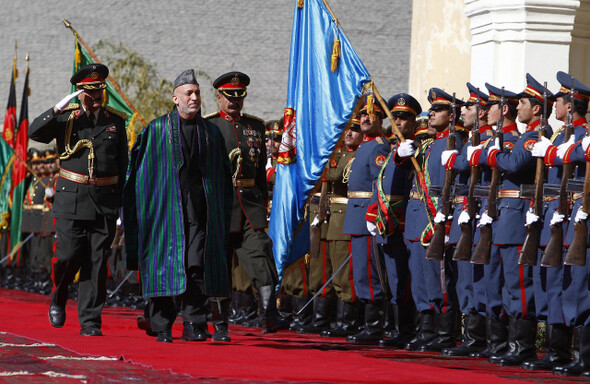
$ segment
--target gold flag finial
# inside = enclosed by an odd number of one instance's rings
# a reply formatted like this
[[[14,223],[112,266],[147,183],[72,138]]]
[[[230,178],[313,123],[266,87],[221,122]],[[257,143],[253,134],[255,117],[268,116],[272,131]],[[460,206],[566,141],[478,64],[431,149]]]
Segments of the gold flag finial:
[[[66,28],[70,29],[71,27],[71,23],[67,20],[65,18],[63,19],[62,20]]]

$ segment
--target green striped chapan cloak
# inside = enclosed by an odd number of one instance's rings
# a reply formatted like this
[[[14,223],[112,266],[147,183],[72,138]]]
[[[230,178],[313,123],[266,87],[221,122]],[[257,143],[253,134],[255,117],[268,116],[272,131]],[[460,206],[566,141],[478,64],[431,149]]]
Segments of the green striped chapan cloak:
[[[161,116],[150,122],[138,136],[132,150],[123,193],[123,211],[127,269],[139,270],[144,297],[167,296],[179,295],[185,291],[187,279],[184,260],[185,242],[181,191],[179,183],[179,170],[183,165],[178,111],[174,109],[170,114]],[[231,294],[231,281],[226,253],[232,205],[232,191],[229,161],[223,138],[217,127],[204,120],[199,114],[198,119],[200,142],[208,148],[201,152],[200,162],[208,210],[204,262],[205,295],[224,297]]]

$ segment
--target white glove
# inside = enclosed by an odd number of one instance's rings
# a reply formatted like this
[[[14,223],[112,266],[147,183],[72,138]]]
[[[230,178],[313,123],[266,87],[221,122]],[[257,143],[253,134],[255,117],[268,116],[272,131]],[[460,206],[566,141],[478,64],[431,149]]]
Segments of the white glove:
[[[65,97],[55,105],[55,107],[58,111],[62,111],[69,103],[69,102],[83,92],[84,90],[81,89]]]
[[[434,218],[434,222],[435,224],[439,224],[442,223],[446,221],[446,218],[444,214],[440,211],[439,210]]]
[[[588,213],[584,212],[581,207],[580,207],[576,213],[574,221],[576,223],[586,220],[588,217]]]
[[[272,158],[270,157],[268,157],[267,162],[265,168],[267,170],[273,167],[272,162]]]
[[[467,211],[468,210],[463,210],[460,214],[458,220],[458,224],[463,225],[461,224],[466,224],[470,222],[470,217]]]
[[[319,225],[320,224],[319,217],[317,214],[310,225],[310,227],[315,227]]]
[[[538,215],[534,214],[532,210],[529,209],[526,213],[526,219],[525,226],[528,226],[538,221],[540,218]]]
[[[560,223],[564,222],[565,218],[565,215],[559,214],[559,211],[556,210],[554,213],[550,222],[550,225],[553,226]]]
[[[497,138],[494,139],[494,144],[488,148],[487,154],[489,155],[490,152],[495,149],[500,150],[499,139]]]
[[[586,151],[590,145],[590,136],[585,136],[582,140],[582,147],[584,151],[585,153]]]
[[[571,147],[575,145],[575,138],[573,134],[568,141],[558,146],[557,152],[557,156],[561,159],[563,159],[565,154],[568,150]]]
[[[472,158],[473,154],[476,150],[484,148],[482,144],[480,144],[476,146],[468,146],[467,151],[467,157],[468,161]]]
[[[453,154],[458,153],[458,151],[456,150],[446,150],[442,152],[441,157],[441,164],[445,167],[449,159]]]
[[[54,192],[52,188],[47,187],[45,190],[45,196],[47,199],[51,199],[54,195]]]
[[[493,218],[490,217],[487,213],[487,211],[482,214],[479,222],[477,226],[480,227],[487,225],[491,225],[493,222]]]
[[[534,144],[531,153],[533,157],[544,157],[548,149],[552,144],[552,142],[548,139],[546,137],[542,137],[541,140]]]
[[[120,217],[118,219],[117,217],[116,226],[119,227],[122,225],[122,221]]]
[[[400,143],[400,144],[397,150],[397,154],[401,157],[409,157],[414,155],[416,151],[416,149],[414,146],[412,141],[408,140],[407,140],[401,143]]]
[[[370,221],[366,221],[366,223],[367,229],[372,236],[376,236],[378,232],[377,230],[377,226],[372,222]]]

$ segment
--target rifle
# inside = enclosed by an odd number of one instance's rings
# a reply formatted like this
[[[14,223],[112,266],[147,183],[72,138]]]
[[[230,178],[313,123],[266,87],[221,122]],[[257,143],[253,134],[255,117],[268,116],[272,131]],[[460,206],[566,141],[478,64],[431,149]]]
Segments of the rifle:
[[[551,226],[551,231],[550,238],[541,259],[541,265],[547,267],[560,267],[562,260],[564,239],[563,226],[561,222]],[[568,211],[568,203],[567,182],[572,177],[575,165],[571,164],[563,164],[561,181],[560,185],[558,201],[558,213],[567,217]],[[567,115],[564,136],[564,143],[568,142],[574,133],[573,121],[574,87],[574,79],[572,76],[572,84],[570,92],[571,105]]]
[[[574,236],[564,258],[564,265],[585,266],[586,262],[587,239],[588,229],[587,221],[582,219],[579,223],[574,223]],[[582,205],[579,209],[581,209],[586,213],[590,211],[590,161],[586,162],[585,178],[583,182]],[[573,108],[573,97],[571,101]],[[589,135],[587,131],[585,135]]]
[[[475,264],[489,264],[490,260],[492,243],[492,224],[480,226],[480,238],[474,250],[470,261]],[[500,182],[500,170],[497,168],[493,168],[492,173],[488,198],[487,213],[492,219],[496,219],[497,215],[498,191],[498,186]],[[499,107],[501,114],[496,126],[495,138],[499,141],[500,150],[503,146],[503,109],[505,104],[504,93],[504,87],[502,87],[501,97]]]
[[[533,208],[534,214],[540,219],[527,226],[527,234],[519,255],[518,264],[534,266],[537,264],[538,252],[540,241],[540,233],[542,228],[541,219],[543,212],[543,188],[545,173],[544,158],[537,158],[536,163],[535,184],[533,203]],[[547,82],[544,83],[543,106],[543,113],[541,116],[541,122],[538,129],[538,141],[540,142],[545,133],[545,127],[547,123]]]
[[[318,216],[317,216],[319,223],[314,226],[310,226],[310,257],[316,258],[320,256],[321,242],[322,224],[326,219],[328,214],[327,205],[328,182],[324,180],[325,176],[325,172],[320,179],[321,184],[322,182],[320,196],[318,206]]]
[[[446,221],[435,224],[434,232],[429,245],[426,251],[426,259],[431,260],[442,261],[444,258],[444,252],[446,232]],[[441,207],[441,212],[445,215],[445,221],[451,212],[451,203],[450,194],[455,172],[451,169],[447,169],[445,172],[445,176],[443,188],[439,206]],[[452,111],[452,118],[448,126],[449,133],[446,142],[446,150],[455,150],[455,134],[456,104],[455,93],[453,93],[453,99],[451,107]]]
[[[470,218],[470,222],[461,225],[461,233],[454,252],[452,259],[456,261],[467,261],[471,259],[471,255],[473,244],[473,221],[478,212],[478,205],[474,193],[476,185],[480,177],[481,171],[480,167],[474,164],[471,168],[469,187],[467,197],[467,211]],[[471,145],[474,147],[479,146],[481,141],[479,129],[480,98],[479,93],[479,89],[477,89],[478,95],[476,102],[476,116],[472,130],[472,140]]]

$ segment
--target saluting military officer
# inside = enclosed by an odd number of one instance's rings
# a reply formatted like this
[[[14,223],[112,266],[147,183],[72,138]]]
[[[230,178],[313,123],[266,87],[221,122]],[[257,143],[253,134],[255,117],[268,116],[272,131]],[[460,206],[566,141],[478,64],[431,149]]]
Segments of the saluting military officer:
[[[127,141],[123,114],[109,107],[103,107],[105,82],[109,72],[107,66],[100,64],[90,64],[79,69],[69,81],[78,89],[35,119],[29,128],[29,138],[46,143],[56,140],[61,162],[61,167],[52,209],[58,239],[52,276],[54,285],[49,312],[50,324],[55,327],[62,327],[65,322],[65,305],[68,298],[68,288],[79,268],[80,278],[78,292],[78,315],[82,336],[101,336],[101,313],[106,297],[106,262],[115,231],[116,222],[121,204],[121,194],[128,162]],[[82,105],[69,103],[76,95],[80,100]]]
[[[205,118],[219,127],[223,135],[232,167],[232,180],[234,188],[234,199],[230,229],[229,257],[235,252],[242,266],[250,278],[252,284],[259,292],[259,308],[262,315],[262,329],[264,333],[275,332],[284,326],[279,318],[276,306],[275,285],[279,282],[272,252],[271,241],[267,234],[266,206],[268,198],[265,165],[267,160],[264,139],[265,126],[263,121],[255,117],[241,113],[250,79],[246,74],[239,72],[229,72],[218,77],[212,84],[217,91],[217,99],[221,107],[220,111]]]

